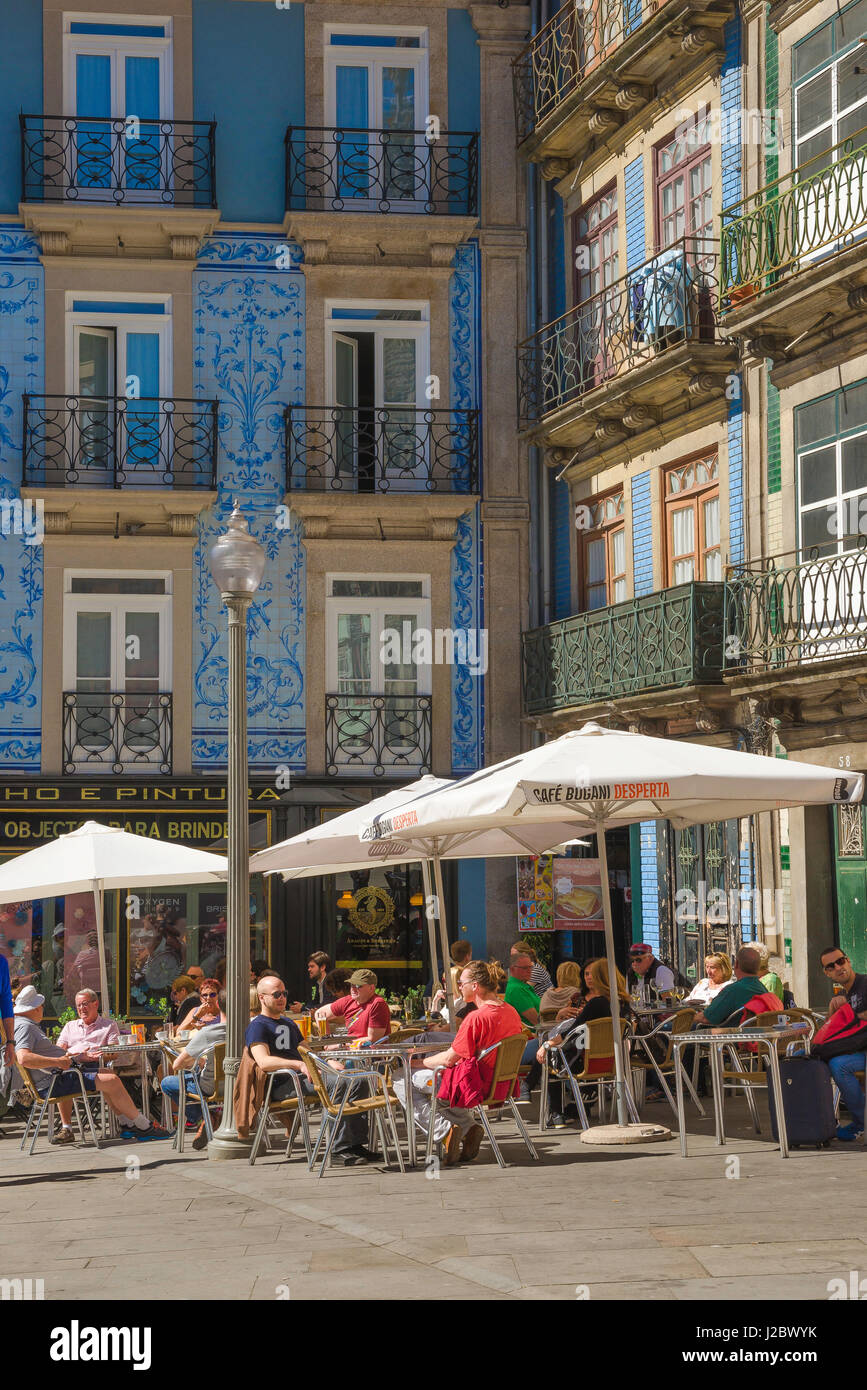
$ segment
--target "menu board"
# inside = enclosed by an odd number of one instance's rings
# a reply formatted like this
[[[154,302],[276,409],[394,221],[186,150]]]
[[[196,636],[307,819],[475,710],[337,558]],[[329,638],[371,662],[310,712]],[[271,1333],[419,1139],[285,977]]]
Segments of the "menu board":
[[[563,858],[553,859],[553,917],[555,930],[583,930],[598,931],[604,929],[604,914],[601,883],[600,864],[598,858]]]
[[[518,858],[517,865],[519,932],[550,931],[554,930],[553,907],[553,860],[551,855]]]

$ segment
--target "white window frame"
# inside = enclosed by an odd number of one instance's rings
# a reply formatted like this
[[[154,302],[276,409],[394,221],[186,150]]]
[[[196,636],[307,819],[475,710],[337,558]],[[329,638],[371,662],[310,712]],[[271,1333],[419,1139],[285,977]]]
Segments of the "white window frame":
[[[326,669],[327,689],[336,693],[338,680],[338,613],[371,614],[371,696],[383,695],[384,680],[375,624],[378,614],[381,632],[385,611],[400,608],[407,614],[412,613],[415,627],[425,627],[430,631],[431,616],[430,575],[418,573],[334,573],[326,575]],[[422,597],[346,597],[333,595],[334,580],[343,581],[403,581],[420,582],[422,586]],[[416,694],[420,696],[431,695],[432,666],[418,665]]]
[[[336,67],[340,65],[362,66],[391,61],[391,65],[413,67],[416,74],[415,86],[416,130],[425,130],[425,117],[429,112],[429,53],[428,30],[425,26],[377,25],[344,23],[323,25],[325,93],[325,125],[332,128],[336,127]],[[419,37],[419,49],[367,46],[359,47],[331,45],[331,34],[354,34]],[[368,85],[368,129],[380,129],[382,125],[380,88]],[[369,110],[372,99],[375,111]]]
[[[120,92],[122,68],[119,57],[158,57],[160,61],[160,120],[172,120],[173,102],[172,54],[172,21],[169,16],[68,12],[63,14],[63,106],[68,115],[72,116],[76,110],[76,56],[80,54],[112,57],[112,116],[118,119],[138,113],[123,110]],[[130,26],[161,25],[166,29],[165,37],[72,34],[71,23],[86,23]]]
[[[66,392],[75,395],[77,364],[77,330],[81,328],[110,329],[115,331],[115,397],[124,396],[125,372],[119,369],[119,344],[121,335],[119,331],[159,333],[160,371],[159,396],[164,398],[173,396],[172,330],[171,295],[147,293],[129,294],[109,292],[67,291],[65,303]],[[74,310],[72,306],[76,299],[86,299],[91,302],[116,303],[120,302],[159,303],[165,306],[165,313],[150,315],[107,311],[103,313],[86,310]],[[123,355],[125,369],[125,349]]]
[[[416,409],[426,409],[430,405],[425,396],[425,384],[430,368],[430,305],[428,301],[375,300],[345,299],[325,300],[326,373],[325,378],[326,402],[332,404],[335,398],[334,361],[334,336],[361,332],[372,333],[384,339],[388,337],[414,338],[417,344],[416,361]],[[420,310],[421,320],[333,319],[333,309],[354,309]],[[375,348],[375,400],[377,409],[382,407],[382,390],[381,349]]]
[[[172,634],[172,572],[160,570],[125,570],[122,576],[114,569],[75,569],[64,570],[63,675],[63,690],[75,690],[77,680],[76,615],[80,612],[99,612],[110,611],[116,616],[131,612],[158,612],[160,651],[159,690],[165,693],[172,692],[171,638]],[[161,594],[74,593],[71,586],[74,578],[100,578],[117,579],[121,577],[159,579],[165,580],[165,592]],[[124,641],[121,624],[117,624],[114,637],[113,666],[110,690],[120,692],[124,687],[124,679],[117,676],[122,670]]]

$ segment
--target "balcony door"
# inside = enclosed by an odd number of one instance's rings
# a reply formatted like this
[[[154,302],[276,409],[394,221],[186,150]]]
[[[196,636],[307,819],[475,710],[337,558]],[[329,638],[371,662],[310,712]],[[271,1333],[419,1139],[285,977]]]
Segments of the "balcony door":
[[[355,28],[336,25],[325,33],[326,124],[338,132],[329,153],[334,165],[332,175],[338,194],[355,211],[373,210],[381,203],[387,203],[391,211],[420,212],[431,199],[429,149],[424,132],[428,109],[427,31],[416,29]]]
[[[154,202],[154,194],[171,189],[168,145],[161,139],[159,121],[171,119],[171,41],[168,24],[151,21],[108,23],[96,15],[93,23],[81,18],[66,20],[64,90],[66,112],[77,118],[69,162],[71,187],[66,195],[114,201],[113,190],[122,192],[124,202]]]
[[[169,394],[170,321],[164,301],[149,303],[74,300],[68,314],[68,351],[67,390],[79,402],[70,419],[68,446],[71,463],[79,481],[93,486],[142,485],[171,471],[171,452],[163,446],[164,419],[159,401]]]
[[[628,337],[617,290],[605,295],[605,290],[617,283],[619,272],[619,237],[616,187],[612,187],[576,213],[573,224],[575,280],[575,302],[583,308],[576,319],[574,330],[565,329],[566,338],[575,332],[574,361],[570,363],[570,343],[563,342],[563,366],[566,386],[570,389],[573,373],[582,392],[602,382],[607,372],[616,369],[621,341]]]
[[[430,633],[429,581],[424,577],[394,577],[382,578],[333,576],[328,580],[326,665],[329,691],[337,695],[333,715],[332,762],[363,771],[382,765],[418,767],[423,758],[422,717],[417,697],[430,693],[431,666],[412,659],[420,653],[415,640],[419,629]]]
[[[803,186],[791,202],[796,220],[796,246],[802,249],[799,259],[803,265],[848,245],[855,230],[862,236],[867,232],[867,84],[863,75],[864,49],[860,46],[831,61],[821,71],[809,73],[805,67],[831,45],[831,32],[840,30],[840,18],[797,46],[793,55],[796,77],[794,97],[796,180]],[[837,33],[836,42],[857,37],[850,21],[845,34]],[[805,73],[800,83],[796,78],[799,72]],[[861,20],[862,33],[867,21]]]
[[[129,764],[159,771],[166,760],[166,707],[164,698],[170,689],[170,578],[164,575],[130,574],[122,577],[99,571],[67,574],[64,619],[64,763],[70,771]]]
[[[429,442],[421,413],[430,404],[425,396],[429,340],[427,306],[412,308],[394,303],[372,308],[367,301],[345,306],[328,306],[328,330],[330,340],[328,394],[333,413],[334,461],[338,485],[354,491],[425,491],[430,469]]]

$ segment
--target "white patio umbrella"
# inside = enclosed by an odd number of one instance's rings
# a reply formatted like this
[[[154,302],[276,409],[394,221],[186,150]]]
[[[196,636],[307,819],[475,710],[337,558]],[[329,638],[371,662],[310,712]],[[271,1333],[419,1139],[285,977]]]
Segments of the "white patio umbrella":
[[[171,886],[227,880],[227,859],[207,852],[133,834],[90,820],[77,829],[16,857],[0,868],[0,904],[91,891],[93,895],[98,937],[102,1007],[108,1008],[109,998],[102,910],[103,893],[107,890],[131,887]]]
[[[405,807],[412,800],[458,785],[450,780],[427,775],[415,782],[363,804],[252,856],[250,862],[250,872],[281,873],[285,881],[306,877],[384,867],[420,859],[422,866],[432,968],[436,977],[438,967],[436,937],[432,916],[427,907],[431,899],[431,865],[435,876],[436,892],[434,896],[450,1016],[453,1006],[451,979],[449,969],[448,928],[444,904],[440,859],[514,856],[521,853],[538,853],[536,845],[550,841],[549,829],[530,831],[528,836],[517,839],[507,830],[493,829],[477,839],[471,852],[458,847],[441,855],[416,853],[413,845],[400,839],[362,843],[359,832],[375,817],[386,816],[397,806]],[[571,826],[563,823],[561,841],[571,833]]]
[[[549,831],[548,845],[563,841],[562,822],[571,818],[573,827],[597,835],[615,1047],[619,1124],[626,1127],[625,1070],[621,1045],[605,835],[606,829],[652,819],[667,819],[678,828],[794,806],[862,801],[865,775],[856,773],[840,776],[835,770],[796,762],[606,729],[593,722],[545,744],[474,774],[448,788],[429,793],[370,821],[360,832],[365,842],[398,837],[418,853],[445,855],[461,849],[467,854],[495,828],[506,828],[517,837]]]

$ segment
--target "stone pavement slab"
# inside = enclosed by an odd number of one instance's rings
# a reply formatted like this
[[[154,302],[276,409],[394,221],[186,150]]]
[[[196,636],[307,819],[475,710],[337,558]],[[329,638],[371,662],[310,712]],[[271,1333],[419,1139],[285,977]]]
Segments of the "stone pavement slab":
[[[280,1151],[256,1162],[214,1163],[191,1150],[177,1156],[167,1142],[54,1149],[42,1138],[32,1159],[19,1152],[20,1126],[4,1123],[0,1154],[1,1277],[43,1279],[46,1299],[72,1302],[111,1299],[159,1301],[201,1297],[201,1280],[189,1275],[191,1253],[206,1267],[211,1300],[516,1301],[653,1300],[723,1304],[747,1299],[826,1300],[829,1279],[867,1274],[867,1154],[861,1145],[797,1151],[785,1162],[768,1139],[755,1137],[744,1108],[730,1106],[731,1133],[724,1147],[715,1146],[710,1121],[690,1120],[690,1158],[682,1161],[676,1141],[604,1151],[581,1145],[574,1127],[538,1139],[541,1161],[534,1164],[520,1144],[503,1143],[513,1166],[501,1171],[485,1147],[474,1165],[402,1174],[379,1166],[329,1171],[320,1182],[297,1153],[288,1163]]]

